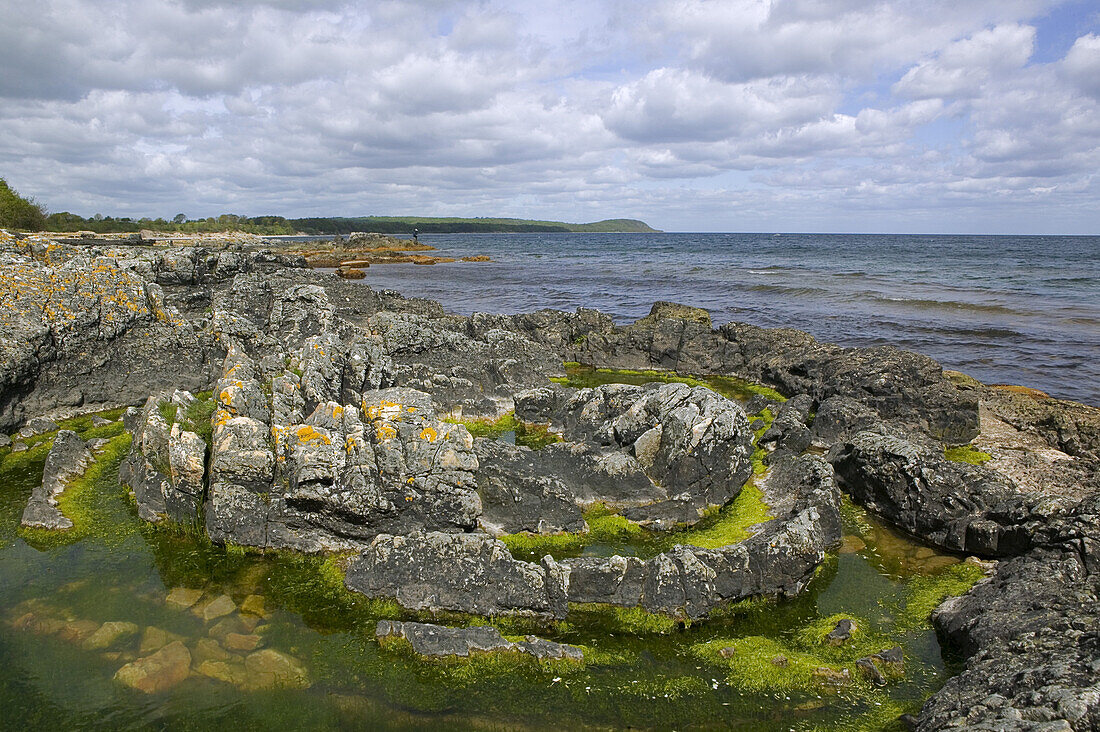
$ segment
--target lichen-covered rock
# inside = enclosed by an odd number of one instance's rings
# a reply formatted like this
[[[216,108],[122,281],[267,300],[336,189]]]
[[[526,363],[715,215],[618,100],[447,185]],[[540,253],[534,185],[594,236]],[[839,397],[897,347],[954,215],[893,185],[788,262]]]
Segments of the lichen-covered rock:
[[[524,614],[562,618],[566,615],[567,577],[558,564],[548,558],[540,565],[513,559],[504,544],[483,535],[431,533],[406,536],[379,535],[348,565],[345,581],[348,588],[371,597],[392,597],[405,608],[417,610],[449,610],[488,615],[507,614]]]
[[[23,512],[21,522],[23,526],[56,530],[68,529],[74,527],[72,521],[63,515],[57,506],[57,498],[73,478],[83,473],[94,459],[85,442],[75,433],[69,430],[60,430],[57,434],[46,460],[41,484],[33,489],[31,496]]]
[[[473,626],[465,628],[454,628],[430,624],[382,620],[377,624],[375,634],[381,644],[396,639],[407,641],[413,653],[428,657],[467,657],[480,653],[519,653],[528,655],[539,660],[567,660],[577,662],[583,661],[583,651],[577,647],[528,636],[522,641],[513,642],[504,638],[497,629],[490,626]]]

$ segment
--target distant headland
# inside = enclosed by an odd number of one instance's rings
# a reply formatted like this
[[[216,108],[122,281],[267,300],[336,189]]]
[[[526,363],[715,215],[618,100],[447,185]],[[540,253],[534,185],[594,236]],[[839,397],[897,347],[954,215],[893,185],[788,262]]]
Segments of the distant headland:
[[[214,233],[236,231],[260,235],[344,235],[362,231],[386,234],[440,233],[660,233],[644,222],[633,219],[610,219],[587,223],[578,223],[510,218],[481,218],[393,216],[287,218],[273,215],[249,217],[232,214],[193,219],[182,213],[175,215],[172,219],[115,217],[98,214],[88,218],[68,212],[48,213],[39,202],[21,196],[0,177],[0,227],[22,230],[58,232],[133,233],[144,231],[187,234]]]

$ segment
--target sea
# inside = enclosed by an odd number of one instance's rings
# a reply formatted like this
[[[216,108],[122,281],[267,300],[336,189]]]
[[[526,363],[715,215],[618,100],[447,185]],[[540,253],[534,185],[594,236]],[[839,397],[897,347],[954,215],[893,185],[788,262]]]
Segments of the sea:
[[[1100,236],[1017,236],[718,233],[596,234],[421,234],[420,241],[435,246],[442,256],[488,255],[493,262],[419,265],[377,265],[366,270],[365,284],[440,301],[449,312],[519,313],[544,308],[571,310],[586,306],[604,311],[623,324],[646,315],[655,300],[673,301],[708,309],[716,325],[730,321],[804,330],[821,340],[849,346],[891,345],[928,354],[948,369],[961,371],[984,382],[1026,385],[1054,396],[1100,406]]]

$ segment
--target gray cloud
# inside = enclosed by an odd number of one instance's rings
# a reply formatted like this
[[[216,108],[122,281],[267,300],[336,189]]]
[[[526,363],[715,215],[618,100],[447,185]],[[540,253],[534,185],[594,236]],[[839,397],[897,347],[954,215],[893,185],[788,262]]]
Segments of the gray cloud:
[[[664,0],[640,6],[625,0],[534,2],[437,0],[432,2],[249,1],[49,0],[34,4],[0,0],[6,21],[0,30],[0,175],[57,210],[145,215],[240,213],[327,214],[400,213],[537,216],[572,220],[635,215],[663,228],[911,229],[1034,226],[1038,210],[1048,224],[1079,231],[1097,228],[1096,170],[1100,168],[1100,36],[1085,33],[1060,60],[1037,64],[1035,19],[1055,4],[1044,0],[901,3],[854,0]]]

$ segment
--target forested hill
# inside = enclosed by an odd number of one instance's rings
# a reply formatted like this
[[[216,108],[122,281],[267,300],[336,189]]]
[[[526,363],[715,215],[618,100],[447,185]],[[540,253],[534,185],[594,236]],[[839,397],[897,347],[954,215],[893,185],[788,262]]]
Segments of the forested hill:
[[[641,221],[632,219],[611,219],[591,223],[575,224],[562,222],[505,218],[465,218],[371,216],[367,217],[290,218],[289,223],[298,231],[305,234],[345,234],[358,231],[373,232],[388,234],[411,234],[416,229],[423,233],[477,233],[562,232],[653,233],[657,231]]]

